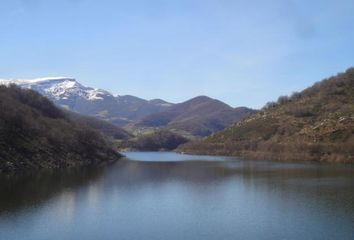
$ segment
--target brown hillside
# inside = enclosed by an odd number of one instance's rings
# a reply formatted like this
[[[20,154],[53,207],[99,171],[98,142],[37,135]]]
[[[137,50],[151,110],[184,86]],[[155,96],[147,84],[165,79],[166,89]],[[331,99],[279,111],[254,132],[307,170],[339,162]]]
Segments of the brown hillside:
[[[307,160],[333,162],[354,162],[354,67],[345,72],[319,82],[299,93],[294,93],[291,97],[284,96],[279,98],[277,102],[268,103],[264,109],[233,126],[202,141],[190,143],[183,146],[179,150],[190,152],[241,156],[258,159],[297,160]]]

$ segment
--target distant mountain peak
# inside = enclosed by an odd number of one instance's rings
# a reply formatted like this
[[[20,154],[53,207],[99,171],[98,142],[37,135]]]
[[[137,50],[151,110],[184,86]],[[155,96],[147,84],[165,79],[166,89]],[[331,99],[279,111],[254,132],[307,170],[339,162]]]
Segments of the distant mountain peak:
[[[78,82],[74,78],[64,77],[44,77],[40,78],[23,80],[22,79],[0,80],[0,84],[6,84],[4,85],[14,84],[18,85],[24,88],[32,89],[37,91],[53,100],[68,100],[66,99],[81,97],[92,101],[99,100],[103,100],[104,95],[108,96],[113,97],[113,95],[107,91],[95,88],[87,87],[84,86]]]
[[[194,101],[194,102],[198,101],[203,102],[215,100],[213,98],[203,95],[199,95],[201,96],[197,96],[190,99],[187,101]]]
[[[191,100],[194,99],[209,100],[213,99],[212,98],[208,96],[204,95],[201,95],[197,96],[191,99]]]

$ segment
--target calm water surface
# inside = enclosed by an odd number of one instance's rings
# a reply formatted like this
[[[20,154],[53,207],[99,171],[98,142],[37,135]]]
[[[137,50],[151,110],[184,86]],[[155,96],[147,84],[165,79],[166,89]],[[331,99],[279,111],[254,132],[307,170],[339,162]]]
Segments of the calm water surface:
[[[60,240],[71,239],[125,239],[129,240],[156,239],[166,240],[181,239],[218,239],[319,239],[354,239],[354,167],[346,165],[324,165],[309,163],[283,163],[263,161],[248,161],[234,158],[180,155],[172,153],[126,153],[127,158],[110,166],[93,169],[45,172],[19,177],[0,176],[0,239],[8,240],[23,239],[29,240],[56,239]]]

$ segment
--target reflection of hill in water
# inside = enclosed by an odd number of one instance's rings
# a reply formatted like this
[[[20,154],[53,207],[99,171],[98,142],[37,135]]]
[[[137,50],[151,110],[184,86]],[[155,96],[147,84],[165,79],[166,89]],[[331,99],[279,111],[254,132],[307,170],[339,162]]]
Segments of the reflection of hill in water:
[[[22,208],[38,206],[42,204],[46,201],[59,195],[66,191],[76,191],[81,187],[89,185],[100,177],[104,171],[104,168],[98,168],[94,169],[88,168],[80,168],[80,169],[44,171],[27,175],[11,176],[0,176],[0,214],[3,212],[9,212],[22,209]]]
[[[271,198],[275,201],[288,201],[290,205],[303,199],[311,206],[315,204],[324,208],[329,207],[334,211],[338,210],[345,211],[354,217],[354,168],[329,165],[244,161],[240,160],[215,162],[207,161],[161,162],[143,162],[124,160],[106,168],[64,171],[60,172],[44,172],[40,174],[25,177],[7,178],[1,178],[0,189],[1,193],[0,202],[0,212],[8,212],[45,204],[49,200],[61,197],[68,192],[75,203],[80,205],[80,201],[92,198],[92,189],[95,189],[95,200],[102,201],[112,198],[113,194],[127,195],[138,192],[152,190],[162,192],[170,188],[171,192],[176,186],[182,186],[185,194],[195,195],[202,199],[216,198],[220,200],[227,196],[223,196],[228,189],[237,189],[240,194],[253,192]]]

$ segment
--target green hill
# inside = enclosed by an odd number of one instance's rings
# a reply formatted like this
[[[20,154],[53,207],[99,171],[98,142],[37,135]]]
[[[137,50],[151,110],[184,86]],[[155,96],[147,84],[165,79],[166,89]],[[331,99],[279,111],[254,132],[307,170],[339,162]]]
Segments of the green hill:
[[[0,118],[0,172],[15,172],[45,168],[62,168],[96,164],[113,161],[117,160],[121,155],[112,149],[112,145],[104,138],[102,134],[85,124],[72,120],[66,113],[54,106],[54,104],[46,98],[31,90],[24,90],[14,86],[0,86],[0,107],[1,111]]]
[[[254,114],[233,126],[202,141],[197,141],[181,146],[178,150],[193,153],[215,154],[239,156],[256,159],[295,160],[307,160],[331,162],[354,162],[354,68],[350,68],[345,72],[319,82],[299,93],[295,93],[291,96],[282,96],[275,102],[268,103],[260,112]]]

